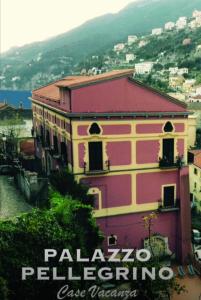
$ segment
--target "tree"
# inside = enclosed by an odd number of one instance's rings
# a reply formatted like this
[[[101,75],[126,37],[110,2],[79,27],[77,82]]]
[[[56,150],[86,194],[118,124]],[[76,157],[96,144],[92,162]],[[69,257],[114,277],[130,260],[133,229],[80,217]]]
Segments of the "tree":
[[[21,281],[21,268],[27,266],[35,268],[42,266],[49,267],[57,267],[59,274],[64,275],[69,266],[73,267],[75,274],[79,275],[84,267],[82,263],[78,263],[74,262],[70,263],[66,261],[61,264],[56,259],[52,259],[48,265],[44,263],[44,249],[56,249],[60,254],[63,249],[69,249],[71,253],[75,253],[75,249],[80,249],[85,257],[90,257],[94,250],[102,240],[100,232],[92,216],[92,206],[82,204],[79,200],[61,196],[58,192],[54,192],[50,197],[51,207],[49,210],[41,210],[37,209],[22,215],[13,220],[0,221],[0,274],[1,300],[7,300],[7,289],[9,300],[15,300],[56,299],[56,292],[64,285],[59,281],[37,281],[32,277],[25,281]],[[83,280],[79,281],[67,281],[64,282],[72,288],[77,289],[87,288],[88,283]]]
[[[135,267],[140,270],[145,267],[151,271],[155,267],[156,275],[155,281],[148,277],[144,281],[140,276],[135,280],[130,279],[131,289],[134,290],[134,289],[138,290],[138,295],[137,299],[142,300],[159,300],[164,295],[170,299],[171,294],[175,291],[179,294],[186,291],[184,286],[180,286],[176,281],[175,277],[169,280],[162,280],[159,275],[159,270],[161,269],[162,265],[160,258],[155,255],[153,249],[151,241],[153,236],[153,228],[154,222],[157,218],[157,213],[153,212],[143,217],[143,225],[148,232],[149,246],[151,253],[151,258],[148,262],[144,262],[136,261],[127,264],[127,267],[131,270]],[[132,275],[132,271],[130,272]]]
[[[93,199],[94,201],[93,195],[88,194],[89,187],[76,181],[73,174],[71,173],[66,169],[67,170],[63,170],[53,171],[49,179],[52,186],[64,196],[69,195],[73,198],[75,199],[79,199],[82,203],[93,205]]]

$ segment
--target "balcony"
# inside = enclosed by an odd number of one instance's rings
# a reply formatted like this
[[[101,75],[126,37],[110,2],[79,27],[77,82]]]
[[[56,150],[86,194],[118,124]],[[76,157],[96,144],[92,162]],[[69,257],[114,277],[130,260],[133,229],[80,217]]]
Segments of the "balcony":
[[[158,211],[161,212],[169,212],[178,211],[180,207],[180,199],[176,199],[175,202],[173,199],[172,203],[173,201],[172,205],[165,205],[165,204],[161,199],[158,203]]]
[[[85,161],[84,164],[84,174],[87,175],[94,175],[105,174],[109,172],[110,170],[110,161],[108,160],[106,161],[105,161],[102,168],[97,170],[93,170],[89,168],[89,163],[88,165]]]
[[[57,150],[53,147],[52,147],[50,148],[49,149],[49,154],[55,159],[60,159],[61,157],[61,156]]]
[[[163,169],[172,168],[180,168],[182,167],[184,163],[183,158],[182,156],[178,156],[175,161],[173,160],[171,160],[167,158],[159,158],[159,168]]]

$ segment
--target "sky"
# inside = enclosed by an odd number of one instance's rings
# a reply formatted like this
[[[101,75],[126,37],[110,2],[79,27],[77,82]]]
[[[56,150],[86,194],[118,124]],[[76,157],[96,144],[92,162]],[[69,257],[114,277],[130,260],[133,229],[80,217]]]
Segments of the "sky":
[[[0,23],[0,52],[4,52],[10,48],[16,46],[21,46],[36,41],[40,41],[67,31],[81,24],[90,19],[108,13],[116,13],[128,4],[138,0],[0,0]]]

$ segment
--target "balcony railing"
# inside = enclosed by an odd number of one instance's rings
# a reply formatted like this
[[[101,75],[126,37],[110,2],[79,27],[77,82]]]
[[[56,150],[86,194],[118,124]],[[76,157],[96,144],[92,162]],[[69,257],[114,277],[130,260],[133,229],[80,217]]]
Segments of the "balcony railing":
[[[84,172],[86,175],[90,175],[103,174],[108,173],[110,170],[110,161],[108,160],[104,162],[103,167],[104,168],[98,169],[90,169],[89,164],[88,165],[85,161],[84,164]]]
[[[162,168],[180,168],[182,167],[184,163],[183,158],[183,156],[180,156],[176,157],[175,162],[174,160],[170,160],[167,158],[159,158],[159,167]]]
[[[53,147],[49,148],[49,154],[55,159],[60,159],[61,157],[60,153]]]
[[[175,199],[172,205],[164,205],[163,201],[160,200],[158,203],[158,209],[160,212],[164,212],[175,211],[179,210],[180,206],[180,199],[176,199],[176,201]]]

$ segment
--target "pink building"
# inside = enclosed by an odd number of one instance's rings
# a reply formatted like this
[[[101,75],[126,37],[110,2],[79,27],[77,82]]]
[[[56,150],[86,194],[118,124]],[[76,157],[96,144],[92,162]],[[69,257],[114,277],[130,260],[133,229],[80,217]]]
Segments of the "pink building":
[[[75,175],[77,179],[90,187],[89,193],[94,194],[96,201],[94,211],[97,221],[105,235],[104,248],[113,247],[128,248],[141,248],[147,245],[147,229],[144,228],[142,218],[153,211],[158,212],[158,217],[154,222],[153,231],[155,235],[153,241],[156,248],[160,253],[172,255],[184,261],[191,252],[191,229],[190,206],[188,182],[187,149],[188,115],[185,104],[175,99],[161,93],[138,82],[132,78],[132,70],[120,70],[94,76],[70,76],[34,91],[32,95],[34,128],[37,135],[36,154],[41,159],[44,170],[49,173],[51,169],[67,166]]]

